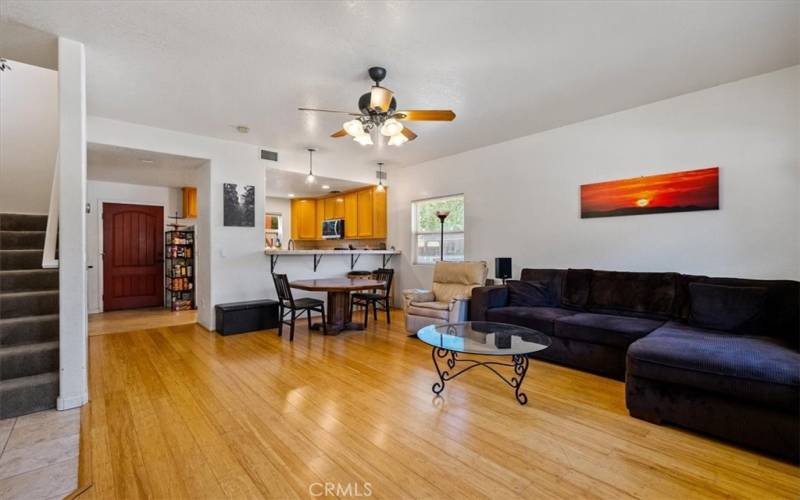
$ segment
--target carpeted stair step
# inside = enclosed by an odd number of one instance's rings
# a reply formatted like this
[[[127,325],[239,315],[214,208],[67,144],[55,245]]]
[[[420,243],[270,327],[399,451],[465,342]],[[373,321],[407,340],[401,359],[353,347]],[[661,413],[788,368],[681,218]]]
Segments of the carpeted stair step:
[[[0,381],[58,371],[59,367],[59,341],[54,341],[48,342],[0,347]]]
[[[0,231],[46,231],[47,221],[47,215],[10,214],[6,213],[2,213],[0,216]]]
[[[59,388],[59,379],[57,371],[37,375],[5,380],[0,380],[0,419],[11,418],[56,407]]]
[[[58,313],[59,307],[59,293],[57,289],[53,291],[40,291],[5,293],[0,293],[0,318],[4,319],[28,316],[46,315]]]
[[[43,250],[0,250],[0,270],[42,269],[42,264]]]
[[[38,343],[59,340],[59,317],[56,313],[51,315],[28,316],[16,318],[0,319],[0,346],[7,346]]]
[[[0,293],[48,290],[58,290],[59,286],[59,278],[58,269],[32,269],[30,270],[16,270],[10,271],[4,270],[0,270]]]
[[[40,249],[44,248],[45,235],[46,231],[0,231],[0,249],[10,250],[31,249]]]

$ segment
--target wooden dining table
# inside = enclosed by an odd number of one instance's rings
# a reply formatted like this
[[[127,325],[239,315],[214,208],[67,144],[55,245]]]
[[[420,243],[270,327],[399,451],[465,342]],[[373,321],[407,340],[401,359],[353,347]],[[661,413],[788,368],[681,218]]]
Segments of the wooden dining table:
[[[345,330],[363,330],[363,324],[353,322],[350,313],[350,292],[385,288],[386,282],[381,280],[365,279],[333,278],[323,279],[301,280],[290,282],[290,287],[301,290],[320,292],[327,292],[327,308],[326,317],[327,323],[326,328],[329,335],[336,335]],[[321,323],[312,324],[312,329],[317,330],[322,328]]]

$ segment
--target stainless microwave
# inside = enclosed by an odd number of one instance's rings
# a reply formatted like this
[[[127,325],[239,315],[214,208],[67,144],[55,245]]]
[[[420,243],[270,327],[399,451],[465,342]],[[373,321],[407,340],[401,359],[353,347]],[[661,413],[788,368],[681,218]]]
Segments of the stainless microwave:
[[[344,239],[344,219],[330,219],[322,221],[322,235],[323,239]]]

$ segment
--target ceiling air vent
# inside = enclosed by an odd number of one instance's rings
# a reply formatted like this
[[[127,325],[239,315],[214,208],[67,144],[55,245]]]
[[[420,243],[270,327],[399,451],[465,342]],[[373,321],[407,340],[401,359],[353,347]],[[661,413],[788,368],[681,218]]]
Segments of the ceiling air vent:
[[[261,152],[261,159],[266,160],[274,161],[278,161],[278,153],[262,149]]]

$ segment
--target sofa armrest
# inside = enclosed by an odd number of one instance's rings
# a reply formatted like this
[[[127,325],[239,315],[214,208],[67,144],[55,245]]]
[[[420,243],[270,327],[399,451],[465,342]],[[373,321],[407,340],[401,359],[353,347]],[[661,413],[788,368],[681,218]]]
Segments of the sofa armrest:
[[[470,317],[472,321],[486,321],[486,313],[488,309],[506,306],[508,302],[508,288],[504,285],[497,286],[477,287],[472,290],[472,298],[470,306]]]
[[[402,291],[404,309],[407,309],[411,302],[430,302],[435,301],[435,297],[432,291],[428,290],[418,289],[407,289]]]

